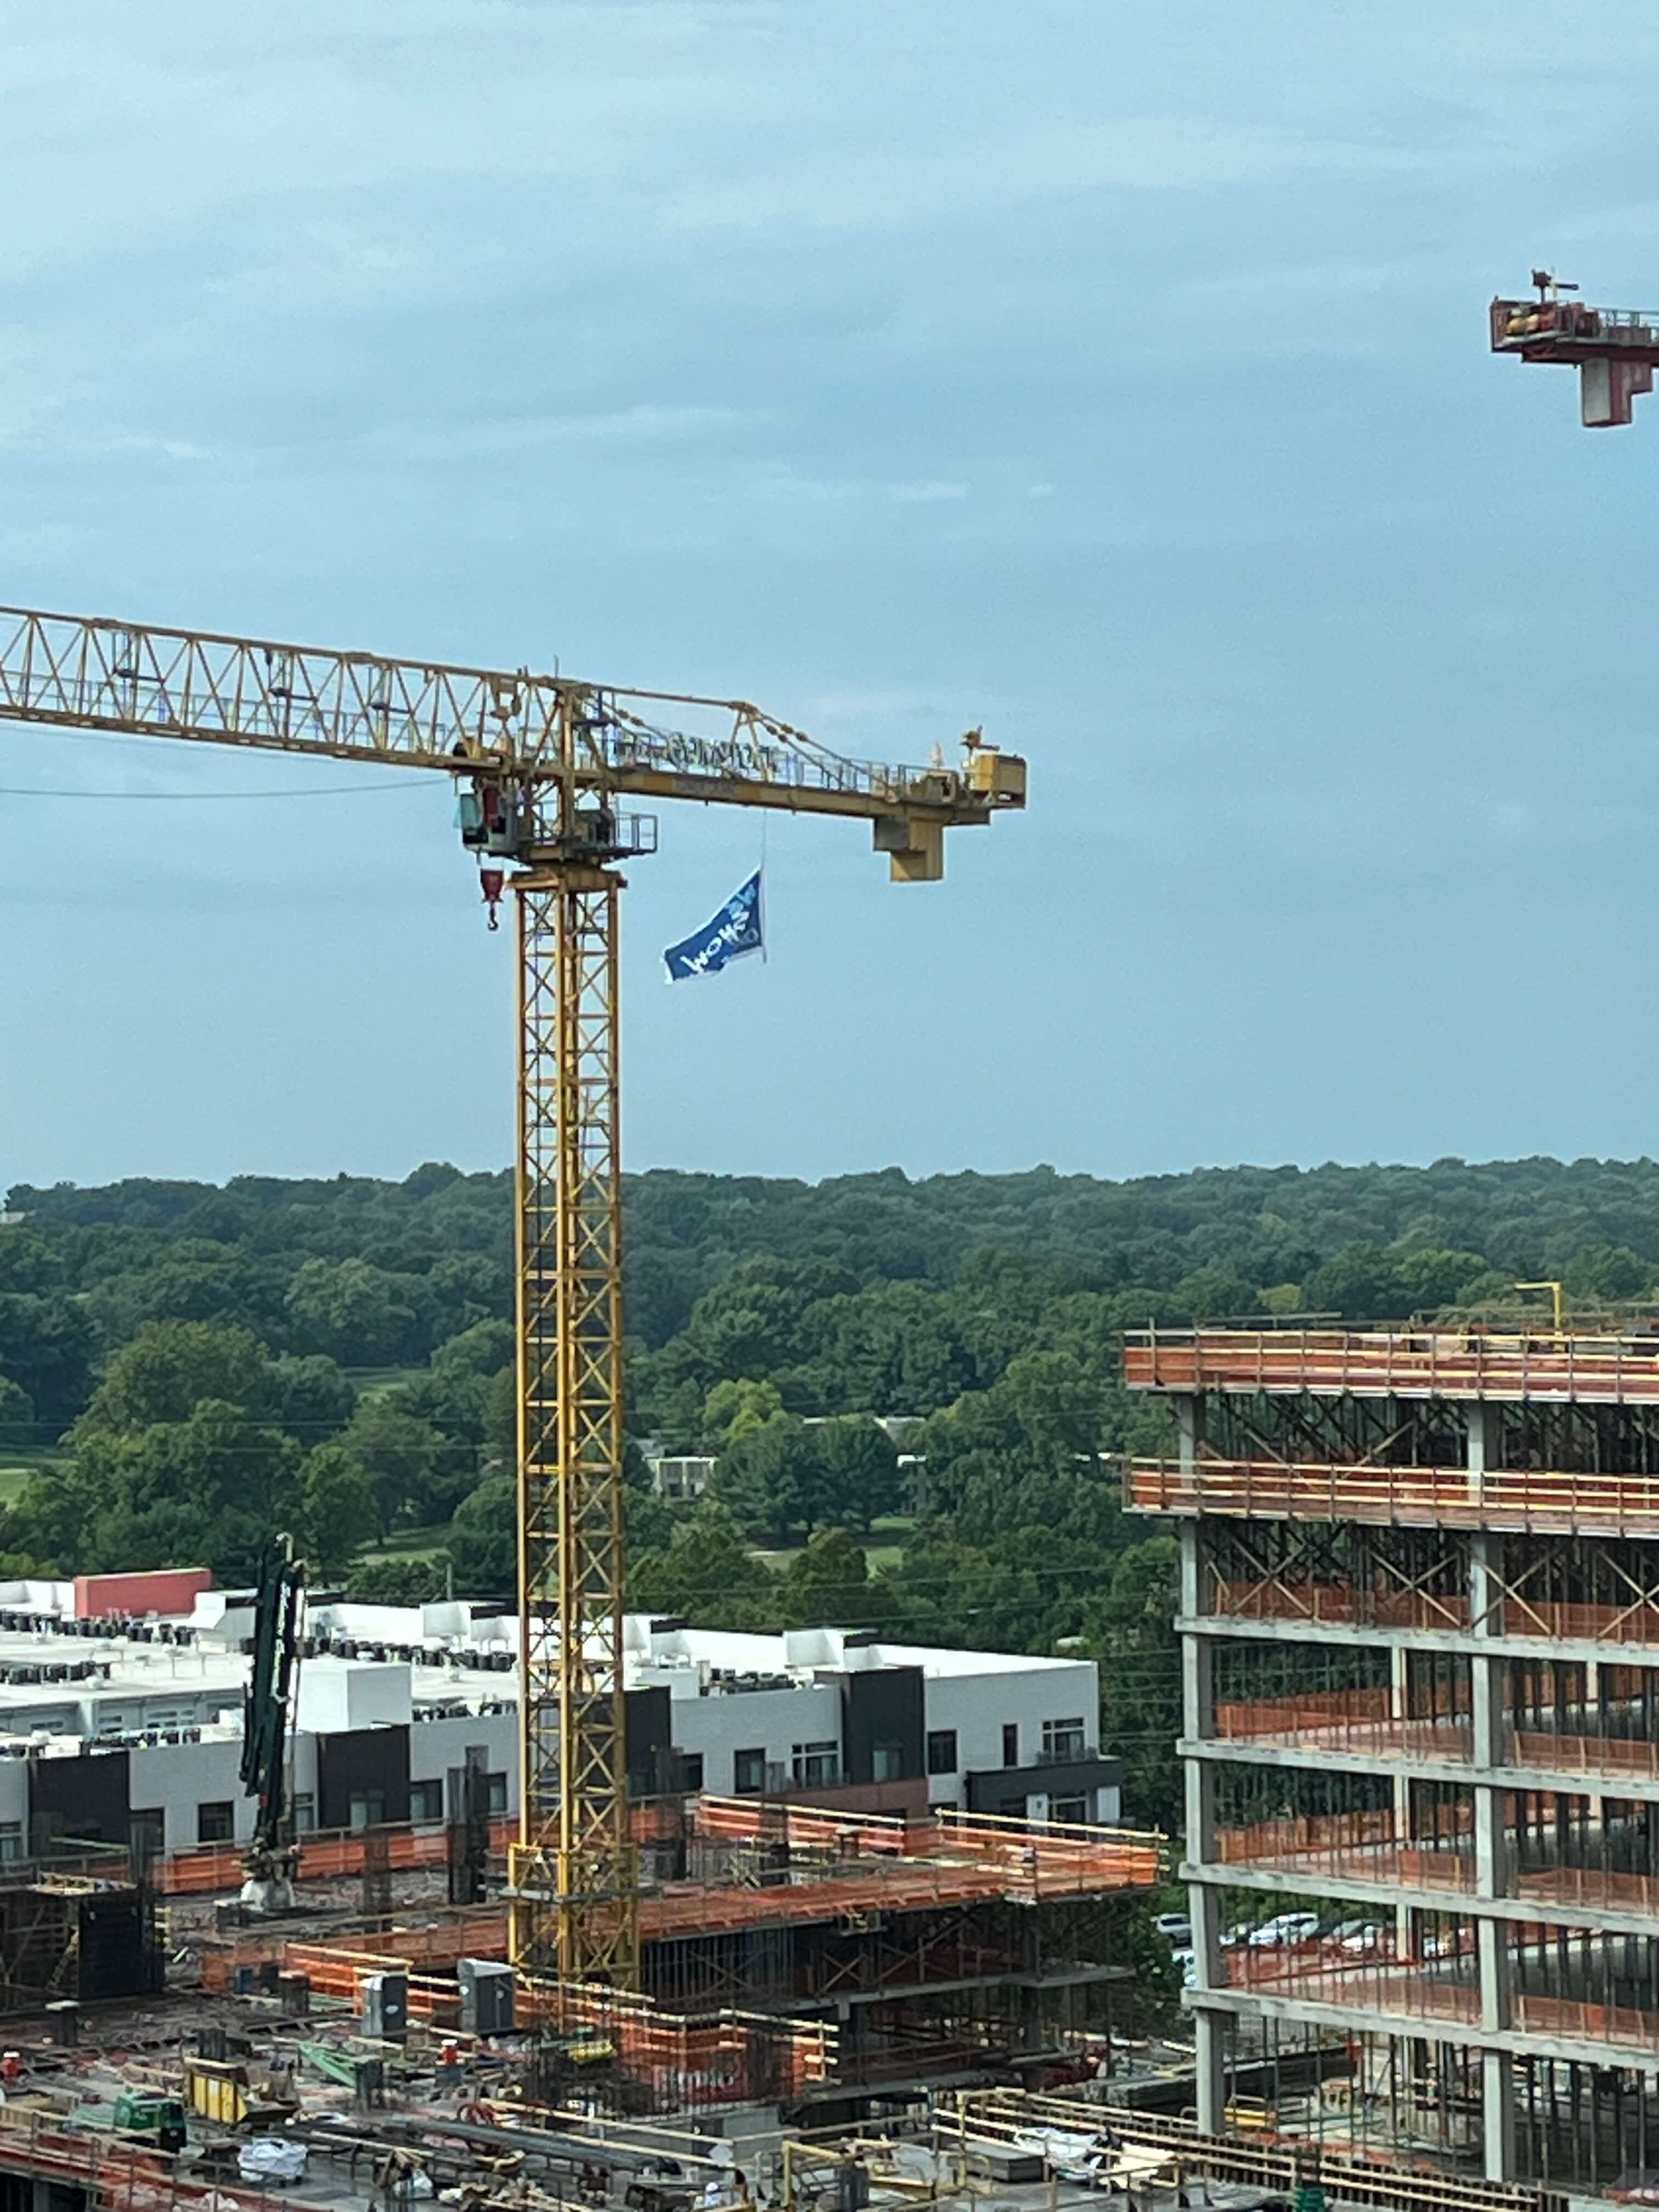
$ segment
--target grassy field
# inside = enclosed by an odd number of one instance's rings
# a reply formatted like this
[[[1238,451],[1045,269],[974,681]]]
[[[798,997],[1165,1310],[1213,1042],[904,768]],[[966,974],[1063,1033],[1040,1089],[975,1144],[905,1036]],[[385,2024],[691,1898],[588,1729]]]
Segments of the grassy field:
[[[907,1516],[878,1516],[861,1543],[869,1572],[873,1575],[886,1567],[898,1565],[903,1558],[906,1544],[915,1528],[915,1517]],[[803,1547],[794,1544],[778,1547],[750,1547],[757,1556],[775,1571],[782,1570]]]
[[[412,1382],[427,1376],[430,1370],[423,1365],[414,1367],[354,1368],[343,1370],[362,1397],[374,1398],[397,1386]]]
[[[447,1549],[451,1532],[448,1523],[424,1528],[397,1531],[379,1546],[364,1551],[360,1556],[366,1562],[376,1562],[386,1559],[419,1560],[436,1556]]]
[[[0,1451],[0,1508],[16,1503],[31,1475],[66,1465],[67,1455],[55,1445],[8,1446]]]

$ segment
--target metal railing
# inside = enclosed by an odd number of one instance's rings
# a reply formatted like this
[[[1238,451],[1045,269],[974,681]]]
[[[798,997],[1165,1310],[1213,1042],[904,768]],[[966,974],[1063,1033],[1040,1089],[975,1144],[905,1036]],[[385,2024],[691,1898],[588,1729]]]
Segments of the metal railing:
[[[1125,1462],[1125,1507],[1134,1512],[1478,1528],[1540,1534],[1650,1536],[1659,1534],[1659,1476],[1596,1474],[1534,1470],[1480,1473],[1465,1468],[1257,1460],[1130,1458]]]
[[[1202,1391],[1550,1401],[1604,1403],[1659,1403],[1659,1336],[1580,1336],[1456,1330],[1402,1331],[1176,1329],[1150,1328],[1127,1334],[1123,1358],[1124,1382],[1129,1389],[1194,1393]]]

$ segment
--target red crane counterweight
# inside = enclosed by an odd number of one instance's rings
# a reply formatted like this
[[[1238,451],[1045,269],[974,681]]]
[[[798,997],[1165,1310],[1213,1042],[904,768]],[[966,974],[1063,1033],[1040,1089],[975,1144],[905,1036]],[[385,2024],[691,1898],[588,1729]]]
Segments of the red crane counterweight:
[[[1620,427],[1632,422],[1633,398],[1653,389],[1655,365],[1659,364],[1659,314],[1601,309],[1561,295],[1577,289],[1545,270],[1534,270],[1534,299],[1493,299],[1489,308],[1491,350],[1516,355],[1524,361],[1573,364],[1579,369],[1582,422],[1586,428]]]

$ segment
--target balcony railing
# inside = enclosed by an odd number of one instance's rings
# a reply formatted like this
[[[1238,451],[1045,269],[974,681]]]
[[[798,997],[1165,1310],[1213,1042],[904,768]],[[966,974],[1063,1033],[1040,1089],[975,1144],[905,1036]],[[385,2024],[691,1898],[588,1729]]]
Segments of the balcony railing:
[[[1406,1628],[1468,1631],[1471,1609],[1467,1596],[1449,1592],[1284,1580],[1231,1580],[1215,1577],[1210,1608],[1213,1615],[1241,1620],[1320,1623],[1384,1629]],[[1564,1639],[1646,1646],[1659,1645],[1659,1604],[1639,1601],[1599,1605],[1559,1602],[1528,1595],[1496,1610],[1486,1624],[1492,1632],[1558,1642]]]
[[[1124,1378],[1127,1387],[1190,1394],[1206,1391],[1610,1403],[1659,1403],[1659,1334],[1624,1337],[1531,1335],[1467,1331],[1341,1331],[1285,1328],[1282,1329],[1150,1329],[1128,1334],[1124,1349]]]
[[[1481,1473],[1466,1468],[1206,1458],[1193,1460],[1135,1458],[1125,1462],[1126,1506],[1137,1512],[1477,1528],[1542,1534],[1650,1536],[1659,1534],[1659,1477],[1528,1470]]]

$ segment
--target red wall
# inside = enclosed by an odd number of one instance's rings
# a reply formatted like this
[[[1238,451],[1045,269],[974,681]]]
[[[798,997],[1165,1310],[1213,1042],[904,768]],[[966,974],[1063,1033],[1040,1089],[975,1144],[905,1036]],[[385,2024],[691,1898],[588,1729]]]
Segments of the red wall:
[[[214,1586],[212,1571],[205,1568],[182,1569],[76,1577],[74,1617],[82,1619],[113,1614],[143,1617],[148,1614],[178,1615],[191,1612],[196,1595]]]

